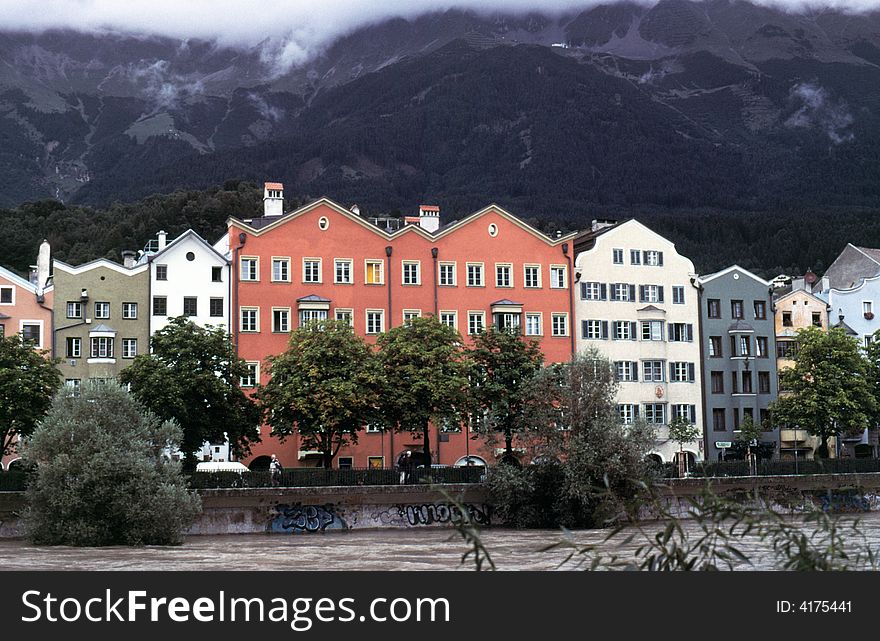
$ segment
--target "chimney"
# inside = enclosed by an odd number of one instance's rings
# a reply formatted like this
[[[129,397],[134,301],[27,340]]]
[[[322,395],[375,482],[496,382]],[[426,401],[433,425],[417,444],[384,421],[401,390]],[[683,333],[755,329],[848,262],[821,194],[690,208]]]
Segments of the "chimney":
[[[277,217],[283,214],[283,183],[266,182],[264,185],[264,216],[269,217]]]
[[[440,223],[440,210],[439,206],[433,205],[419,205],[419,224],[421,228],[428,232],[433,233],[439,229]]]
[[[123,260],[124,267],[131,269],[135,266],[135,262],[136,252],[130,250],[126,250],[121,252]]]
[[[36,270],[36,283],[38,293],[41,295],[48,282],[50,275],[50,253],[51,255],[50,245],[45,238],[40,245],[38,255]]]
[[[157,236],[158,240],[158,251],[162,250],[166,247],[167,243],[167,233],[163,230],[158,232]]]
[[[360,216],[360,210],[359,205],[355,204],[351,206],[350,211],[356,215]]]

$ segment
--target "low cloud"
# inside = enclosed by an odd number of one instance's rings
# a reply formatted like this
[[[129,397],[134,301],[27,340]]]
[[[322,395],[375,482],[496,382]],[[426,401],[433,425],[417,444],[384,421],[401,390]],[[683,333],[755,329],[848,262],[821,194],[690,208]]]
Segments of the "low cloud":
[[[855,136],[849,129],[853,123],[854,119],[846,102],[841,100],[834,100],[827,90],[813,83],[801,83],[794,86],[790,92],[789,98],[796,110],[784,123],[787,128],[808,128],[822,130],[834,144],[839,144],[853,140]]]

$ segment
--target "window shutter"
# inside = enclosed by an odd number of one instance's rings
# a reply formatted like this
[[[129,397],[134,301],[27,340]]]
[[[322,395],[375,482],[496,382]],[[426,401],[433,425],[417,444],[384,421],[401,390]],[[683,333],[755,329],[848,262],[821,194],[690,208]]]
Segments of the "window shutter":
[[[603,339],[607,339],[608,337],[608,321],[601,321],[601,338]]]
[[[581,283],[580,286],[580,295],[582,300],[586,300],[587,298],[587,284],[585,283]]]
[[[637,340],[637,323],[631,320],[630,325],[630,340]]]
[[[586,320],[582,320],[581,324],[582,334],[582,339],[586,339],[588,335],[588,321]]]
[[[645,302],[646,298],[645,291],[645,286],[643,285],[639,285],[639,302]]]
[[[688,342],[693,342],[693,324],[687,324],[686,327],[686,338]]]
[[[688,406],[689,415],[689,419],[691,423],[696,423],[696,417],[695,404],[694,406],[693,404]]]
[[[664,287],[659,285],[658,290],[658,301],[661,303],[665,302],[664,301]]]
[[[634,301],[636,300],[635,295],[635,285],[630,283],[629,288],[629,300]]]
[[[658,252],[658,262],[659,266],[663,266],[663,252],[661,251],[662,252]]]
[[[603,300],[607,300],[607,286],[605,283],[601,283],[600,286],[600,299]]]
[[[617,295],[617,288],[615,287],[616,283],[612,283],[608,286],[611,288],[611,298],[609,298],[613,301],[617,301],[618,300]]]
[[[673,330],[674,324],[672,323],[667,323],[668,338],[669,342],[674,340],[674,334]]]
[[[638,381],[639,379],[638,362],[630,362],[630,367],[632,374],[632,380],[634,381]]]
[[[640,407],[638,404],[634,404],[633,407],[633,412],[634,418],[638,418],[640,415]]]
[[[695,364],[693,363],[689,363],[688,366],[688,381],[691,382],[695,382]]]
[[[642,254],[642,263],[646,265],[648,264],[648,260],[647,255],[648,257],[648,253],[647,251],[643,251]]]
[[[670,382],[675,381],[675,365],[673,362],[669,362],[669,378]]]

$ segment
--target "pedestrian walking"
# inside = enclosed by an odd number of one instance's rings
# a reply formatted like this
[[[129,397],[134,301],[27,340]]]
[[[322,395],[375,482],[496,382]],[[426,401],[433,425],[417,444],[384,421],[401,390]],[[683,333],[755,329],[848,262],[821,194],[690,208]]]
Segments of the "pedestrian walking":
[[[283,470],[283,466],[277,458],[275,454],[272,453],[269,465],[271,485],[274,487],[280,485],[281,479],[281,473]]]

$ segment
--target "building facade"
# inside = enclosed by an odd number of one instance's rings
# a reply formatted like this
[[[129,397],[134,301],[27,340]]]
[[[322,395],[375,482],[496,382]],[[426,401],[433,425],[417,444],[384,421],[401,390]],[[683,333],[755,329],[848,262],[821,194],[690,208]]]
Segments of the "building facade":
[[[55,289],[54,302],[56,356],[60,358],[59,368],[66,385],[75,389],[86,379],[113,379],[138,355],[148,350],[149,330],[149,273],[147,265],[134,265],[134,252],[126,252],[127,267],[105,259],[96,260],[76,267],[54,260],[53,279]]]
[[[571,235],[551,239],[495,205],[441,228],[438,207],[425,206],[397,228],[380,225],[325,198],[283,215],[276,201],[282,198],[282,187],[276,183],[266,190],[266,216],[252,220],[230,219],[228,235],[233,263],[233,332],[239,355],[250,364],[252,375],[242,383],[246,387],[269,380],[265,358],[285,351],[290,331],[310,320],[327,318],[351,322],[356,334],[373,343],[378,335],[416,316],[432,315],[458,330],[465,339],[489,326],[519,327],[525,335],[539,340],[547,362],[569,361],[573,352],[571,270]],[[420,433],[396,433],[369,426],[356,445],[341,449],[335,463],[341,467],[392,467],[401,451],[422,449]],[[434,464],[459,465],[472,455],[492,464],[496,453],[456,428],[445,432],[434,426],[431,439]],[[263,442],[255,446],[249,462],[259,467],[274,452],[285,466],[317,466],[318,453],[302,450],[295,435],[282,444],[267,435],[264,427]]]
[[[663,462],[676,461],[681,447],[669,439],[667,424],[678,415],[699,426],[704,425],[701,392],[701,352],[699,338],[699,294],[693,262],[676,252],[675,245],[634,219],[618,224],[594,222],[593,229],[575,240],[575,260],[577,343],[578,352],[594,347],[613,362],[619,383],[618,412],[623,422],[631,422],[640,417],[655,426],[658,438],[653,456]],[[684,445],[683,449],[690,463],[704,459],[703,443],[701,439]]]
[[[758,451],[766,455],[777,455],[778,430],[774,429],[768,407],[777,397],[776,341],[771,284],[739,266],[734,266],[699,279],[701,290],[701,336],[703,365],[704,423],[707,458],[711,460],[727,459],[728,450],[737,450],[737,433],[741,423],[747,416],[765,428],[760,442],[767,444]]]

